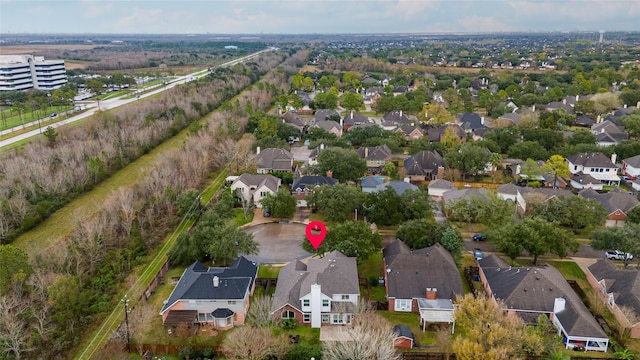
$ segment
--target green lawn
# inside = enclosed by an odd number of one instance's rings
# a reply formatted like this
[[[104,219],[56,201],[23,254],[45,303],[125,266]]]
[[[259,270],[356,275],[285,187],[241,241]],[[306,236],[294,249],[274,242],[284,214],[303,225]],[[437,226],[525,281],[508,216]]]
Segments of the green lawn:
[[[262,265],[258,267],[258,278],[277,278],[282,267],[278,266]]]
[[[245,219],[244,214],[244,212],[242,208],[238,208],[234,209],[234,215],[235,225],[239,227],[240,226],[250,223],[253,219],[254,215],[254,213],[252,210],[248,215],[248,217],[249,218]]]
[[[10,109],[3,110],[0,114],[0,130],[11,129],[9,128],[20,127],[24,124],[41,119],[41,123],[50,120],[55,120],[59,122],[60,118],[52,119],[49,117],[51,113],[61,113],[73,109],[73,106],[53,106],[45,109],[32,112],[28,109],[23,111],[21,115]]]
[[[427,331],[423,332],[420,326],[419,314],[408,312],[375,311],[379,314],[388,319],[393,326],[398,325],[405,325],[409,327],[414,335],[417,343],[420,345],[435,345],[435,331]]]

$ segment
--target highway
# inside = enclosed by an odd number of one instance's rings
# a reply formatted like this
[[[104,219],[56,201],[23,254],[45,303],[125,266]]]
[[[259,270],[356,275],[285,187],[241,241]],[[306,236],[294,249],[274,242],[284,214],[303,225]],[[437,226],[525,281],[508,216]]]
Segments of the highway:
[[[211,71],[204,71],[200,71],[173,79],[167,85],[155,85],[151,87],[142,89],[145,93],[139,95],[139,98],[134,97],[129,99],[124,99],[132,95],[128,94],[119,97],[106,100],[92,102],[86,105],[89,109],[82,113],[47,126],[55,128],[84,119],[93,115],[98,111],[103,111],[108,110],[137,101],[147,97],[152,96],[182,84],[193,81],[208,75]],[[5,140],[0,141],[0,148],[7,146],[14,143],[40,134],[45,129],[36,129],[11,137]],[[270,47],[252,54],[226,62],[217,67],[229,66],[244,62],[257,56],[262,53],[277,50],[277,48]],[[0,135],[10,134],[13,129],[8,129],[1,132]],[[26,127],[38,125],[38,121],[23,125]],[[147,89],[157,87],[155,90],[148,91]]]

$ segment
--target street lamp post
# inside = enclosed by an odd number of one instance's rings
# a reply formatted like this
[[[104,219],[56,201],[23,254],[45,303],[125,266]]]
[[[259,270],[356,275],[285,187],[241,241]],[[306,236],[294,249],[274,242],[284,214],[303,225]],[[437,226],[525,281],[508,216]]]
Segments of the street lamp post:
[[[129,301],[126,294],[125,294],[121,301],[124,305],[125,317],[126,335],[127,341],[127,350],[130,354],[131,352],[130,338],[128,321],[129,305]]]

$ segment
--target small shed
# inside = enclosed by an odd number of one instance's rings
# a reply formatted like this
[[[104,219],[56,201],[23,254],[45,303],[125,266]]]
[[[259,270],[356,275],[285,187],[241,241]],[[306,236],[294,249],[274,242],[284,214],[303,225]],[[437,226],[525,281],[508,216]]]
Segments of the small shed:
[[[405,325],[397,325],[393,327],[393,332],[397,334],[397,336],[394,340],[394,347],[397,349],[413,349],[415,342],[415,338],[411,331],[409,327]]]

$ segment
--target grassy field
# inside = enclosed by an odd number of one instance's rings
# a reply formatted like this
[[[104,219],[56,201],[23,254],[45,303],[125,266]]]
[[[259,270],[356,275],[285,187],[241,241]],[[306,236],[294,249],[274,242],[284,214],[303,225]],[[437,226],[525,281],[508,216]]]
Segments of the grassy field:
[[[53,119],[49,118],[51,113],[61,113],[73,109],[73,106],[52,106],[44,110],[37,110],[32,112],[28,109],[24,110],[21,115],[10,109],[3,110],[0,114],[0,130],[4,130],[22,126],[24,124],[39,120],[41,120],[41,124],[43,124],[47,121],[51,120],[60,121],[60,117]]]

